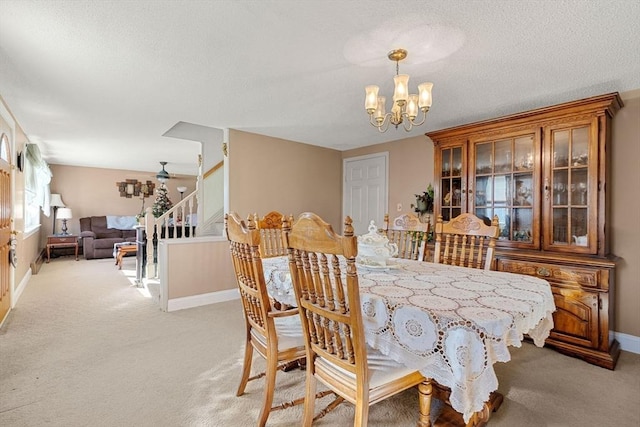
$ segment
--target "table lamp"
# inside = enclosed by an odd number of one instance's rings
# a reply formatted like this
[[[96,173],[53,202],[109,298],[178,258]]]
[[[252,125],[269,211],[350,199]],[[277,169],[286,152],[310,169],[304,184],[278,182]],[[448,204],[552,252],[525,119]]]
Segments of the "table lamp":
[[[67,220],[72,218],[72,210],[68,208],[60,208],[58,213],[58,217],[62,222],[62,231],[60,235],[68,235],[67,230]]]
[[[62,200],[60,194],[53,193],[50,197],[50,205],[53,209],[53,235],[57,234],[56,233],[56,226],[57,212],[58,208],[62,208],[66,207]]]

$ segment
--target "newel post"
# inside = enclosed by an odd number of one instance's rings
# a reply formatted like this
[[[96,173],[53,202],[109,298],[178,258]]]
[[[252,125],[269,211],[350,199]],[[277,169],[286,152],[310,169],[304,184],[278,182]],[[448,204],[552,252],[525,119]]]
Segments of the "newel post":
[[[153,239],[154,241],[155,223],[155,217],[153,216],[152,207],[147,207],[145,210],[145,218],[146,246],[146,278],[152,278],[156,276],[155,266],[154,261],[154,246]]]

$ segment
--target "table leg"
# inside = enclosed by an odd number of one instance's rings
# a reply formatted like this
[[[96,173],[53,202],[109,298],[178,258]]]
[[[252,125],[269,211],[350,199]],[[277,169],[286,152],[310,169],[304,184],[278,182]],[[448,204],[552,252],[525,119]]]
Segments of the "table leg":
[[[418,385],[419,399],[419,419],[416,427],[431,427],[430,419],[430,415],[433,389],[432,382],[431,378],[425,378],[425,381]]]
[[[434,380],[433,384],[434,396],[445,403],[442,410],[434,424],[435,427],[481,427],[486,426],[490,417],[492,412],[497,412],[503,401],[503,395],[496,391],[492,392],[488,400],[481,411],[476,412],[465,425],[462,414],[456,411],[450,406],[449,400],[450,389],[437,383]]]
[[[50,247],[51,246],[47,245],[46,249],[47,257],[47,261],[45,262],[49,263],[50,261]]]
[[[78,252],[79,246],[76,242],[75,249],[75,260],[78,261]]]

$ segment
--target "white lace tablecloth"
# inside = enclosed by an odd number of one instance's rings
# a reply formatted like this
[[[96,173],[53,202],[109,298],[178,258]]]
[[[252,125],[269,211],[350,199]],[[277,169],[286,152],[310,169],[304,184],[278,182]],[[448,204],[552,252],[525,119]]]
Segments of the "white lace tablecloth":
[[[499,387],[493,363],[510,361],[508,346],[520,347],[524,334],[528,334],[540,348],[553,326],[552,313],[556,310],[548,281],[529,276],[400,259],[395,260],[389,269],[372,269],[358,266],[359,283],[364,325],[368,344],[407,366],[420,370],[422,374],[451,389],[450,401],[453,408],[463,414],[466,423],[474,412],[481,410],[490,393]],[[286,257],[263,259],[263,266],[270,295],[281,302],[296,305]]]

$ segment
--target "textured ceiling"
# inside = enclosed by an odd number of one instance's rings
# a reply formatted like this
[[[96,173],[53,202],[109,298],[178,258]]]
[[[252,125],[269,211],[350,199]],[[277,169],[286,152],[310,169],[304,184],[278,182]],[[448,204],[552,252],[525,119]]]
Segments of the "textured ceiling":
[[[157,171],[161,160],[168,161],[167,171],[195,175],[198,146],[195,135],[207,135],[206,128],[232,128],[342,150],[394,140],[456,125],[605,93],[640,89],[640,0],[403,1],[190,1],[60,0],[56,1],[0,0],[0,93],[33,143],[37,141],[48,163],[138,170]],[[400,46],[409,50],[409,58],[400,64],[400,71],[410,75],[410,89],[423,81],[432,81],[434,102],[426,124],[409,132],[393,129],[380,135],[369,123],[364,108],[364,85],[375,84],[390,98],[395,65],[386,58],[387,51]],[[177,132],[186,124],[194,124],[195,134]]]

